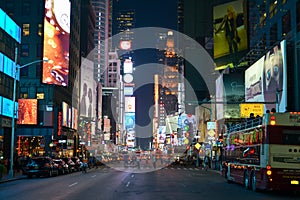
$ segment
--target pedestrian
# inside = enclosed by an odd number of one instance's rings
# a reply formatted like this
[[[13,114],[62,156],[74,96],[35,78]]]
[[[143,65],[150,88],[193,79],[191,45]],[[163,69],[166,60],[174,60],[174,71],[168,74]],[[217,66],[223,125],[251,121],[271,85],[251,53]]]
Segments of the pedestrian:
[[[204,170],[207,171],[209,167],[209,157],[206,155],[204,159]]]
[[[153,168],[156,169],[156,156],[154,155],[152,155],[152,160]]]
[[[138,169],[140,169],[140,155],[137,155],[136,160]]]

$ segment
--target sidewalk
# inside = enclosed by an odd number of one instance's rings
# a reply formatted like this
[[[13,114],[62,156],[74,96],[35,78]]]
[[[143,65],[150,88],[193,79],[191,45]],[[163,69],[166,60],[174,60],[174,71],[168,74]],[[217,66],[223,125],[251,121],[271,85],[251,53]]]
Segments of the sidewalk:
[[[3,174],[2,179],[0,179],[0,184],[3,183],[16,180],[27,178],[27,176],[22,174],[22,172],[16,172],[12,178],[8,176],[10,175],[6,174]]]

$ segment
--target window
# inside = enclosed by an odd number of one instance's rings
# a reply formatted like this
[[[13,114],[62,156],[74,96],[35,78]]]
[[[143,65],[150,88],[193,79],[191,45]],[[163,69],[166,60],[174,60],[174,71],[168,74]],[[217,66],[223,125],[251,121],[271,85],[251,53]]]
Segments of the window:
[[[43,52],[42,45],[41,44],[37,44],[36,53],[37,58],[41,58],[42,56],[42,50]]]
[[[22,8],[22,15],[28,15],[26,16],[30,15],[30,10],[31,12],[30,7],[30,2],[29,1],[25,1],[24,3],[23,1]]]
[[[273,46],[277,41],[277,35],[278,33],[277,28],[277,24],[275,24],[271,27],[270,32],[270,45]]]
[[[37,93],[36,96],[37,99],[44,99],[44,93]]]
[[[43,25],[42,24],[38,24],[38,35],[41,36],[42,36],[43,32]]]
[[[36,65],[36,76],[41,76],[42,72],[42,65],[43,64],[39,63],[37,64]]]
[[[29,44],[22,44],[21,47],[20,56],[23,57],[28,57],[29,55]]]
[[[290,15],[290,11],[288,11],[287,14],[282,17],[282,35],[285,36],[291,29],[291,22]]]
[[[28,67],[23,67],[25,68],[20,69],[20,76],[23,77],[27,77],[28,75]]]
[[[30,24],[23,24],[23,28],[22,32],[23,36],[29,36],[30,32]]]
[[[22,98],[27,99],[28,97],[28,93],[20,93],[20,98]]]

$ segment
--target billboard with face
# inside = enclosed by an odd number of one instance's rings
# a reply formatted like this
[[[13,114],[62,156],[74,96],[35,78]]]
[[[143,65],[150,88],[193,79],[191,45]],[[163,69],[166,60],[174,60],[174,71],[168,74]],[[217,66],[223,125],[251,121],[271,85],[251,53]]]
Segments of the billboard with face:
[[[287,80],[286,71],[287,67],[286,58],[286,41],[282,41],[280,44],[275,46],[249,68],[245,72],[245,98],[246,102],[260,102],[264,104],[265,110],[270,110],[273,108],[280,112],[285,112],[287,104]]]
[[[80,101],[80,111],[79,115],[83,117],[87,117],[90,119],[94,119],[96,116],[96,87],[97,85],[94,79],[94,62],[91,61],[87,59],[82,59],[81,67],[80,72],[80,78],[81,82],[80,87],[80,96],[81,94]]]
[[[45,3],[44,29],[43,56],[49,62],[44,62],[43,65],[42,82],[48,84],[53,84],[63,86],[68,86],[69,64],[69,53],[70,31],[70,19],[71,5],[69,0],[46,0]]]

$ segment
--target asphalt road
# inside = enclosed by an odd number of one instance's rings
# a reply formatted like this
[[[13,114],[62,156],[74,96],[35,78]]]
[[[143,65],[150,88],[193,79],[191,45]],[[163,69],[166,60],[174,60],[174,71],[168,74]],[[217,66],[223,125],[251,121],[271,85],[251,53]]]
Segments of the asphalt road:
[[[41,199],[46,200],[95,200],[115,200],[119,199],[126,200],[151,200],[204,199],[241,200],[277,200],[300,199],[300,195],[296,194],[272,192],[254,192],[245,189],[240,185],[227,183],[220,174],[215,171],[203,171],[197,168],[170,167],[161,169],[154,169],[143,172],[139,171],[138,173],[134,170],[118,170],[111,168],[91,169],[85,174],[78,172],[70,174],[47,178],[42,178],[23,179],[0,184],[0,199],[9,200],[37,200]]]

